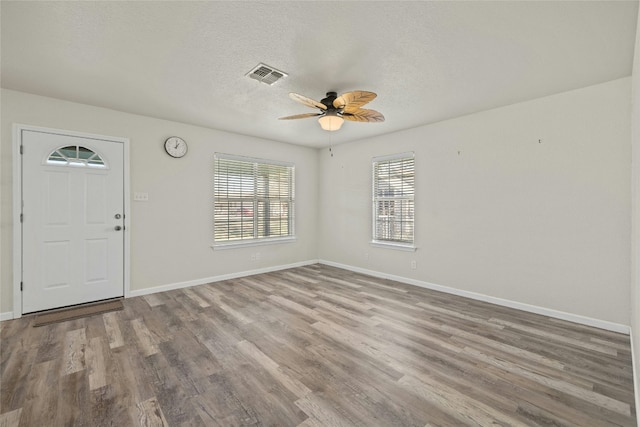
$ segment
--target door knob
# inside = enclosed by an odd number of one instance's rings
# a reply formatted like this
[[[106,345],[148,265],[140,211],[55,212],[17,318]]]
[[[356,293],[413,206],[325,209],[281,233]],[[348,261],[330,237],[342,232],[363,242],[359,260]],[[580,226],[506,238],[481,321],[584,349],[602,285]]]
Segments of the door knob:
[[[118,225],[113,228],[117,231],[123,230],[122,229],[122,227]]]

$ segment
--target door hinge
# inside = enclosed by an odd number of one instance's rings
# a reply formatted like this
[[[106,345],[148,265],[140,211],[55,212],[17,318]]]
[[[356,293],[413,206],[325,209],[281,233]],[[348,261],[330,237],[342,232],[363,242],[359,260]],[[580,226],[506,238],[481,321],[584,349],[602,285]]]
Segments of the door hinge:
[[[23,291],[23,282],[20,282],[20,291]]]
[[[20,145],[20,153],[21,155],[25,153],[24,152],[23,145]]]
[[[23,213],[20,213],[20,222],[23,223],[24,216]]]

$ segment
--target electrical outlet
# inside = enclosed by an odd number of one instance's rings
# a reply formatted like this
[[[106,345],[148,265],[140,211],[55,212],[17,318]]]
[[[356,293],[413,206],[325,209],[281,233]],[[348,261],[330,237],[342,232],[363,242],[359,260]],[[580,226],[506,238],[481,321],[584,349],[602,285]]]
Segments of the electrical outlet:
[[[416,269],[417,267],[417,262],[414,260],[412,260],[410,266],[411,264],[411,269]]]

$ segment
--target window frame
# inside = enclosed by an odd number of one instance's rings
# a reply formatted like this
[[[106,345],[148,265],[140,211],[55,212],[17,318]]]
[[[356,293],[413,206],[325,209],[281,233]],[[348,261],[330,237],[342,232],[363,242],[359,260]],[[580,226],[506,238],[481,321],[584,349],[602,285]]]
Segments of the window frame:
[[[416,216],[415,211],[416,177],[415,156],[415,152],[405,152],[390,155],[373,157],[371,163],[371,174],[372,178],[371,187],[371,206],[372,224],[371,231],[372,239],[370,243],[373,246],[408,251],[415,251],[417,248],[415,244],[416,233],[415,232],[415,220]],[[413,163],[413,185],[411,197],[397,197],[393,200],[402,200],[411,201],[412,217],[413,223],[411,241],[387,240],[381,239],[377,234],[378,212],[377,208],[379,200],[383,199],[376,194],[377,183],[376,166],[378,163],[398,161],[405,161],[410,159]]]
[[[213,200],[213,243],[211,246],[214,250],[240,247],[292,242],[296,240],[295,227],[295,163],[216,152],[214,153]],[[231,240],[216,240],[216,205],[220,199],[215,192],[217,188],[216,184],[218,173],[217,169],[219,160],[226,160],[238,162],[243,162],[249,164],[253,172],[249,176],[253,177],[254,181],[253,188],[253,194],[250,199],[252,204],[253,226],[253,237],[249,238],[242,238]],[[259,197],[257,182],[257,172],[259,165],[282,167],[288,168],[290,180],[289,185],[290,191],[285,199],[288,206],[287,227],[290,234],[282,236],[282,235],[263,237],[258,237],[259,221],[259,209],[258,204],[275,198]],[[249,198],[243,198],[225,199],[239,202],[247,202]],[[279,202],[284,199],[278,198]]]

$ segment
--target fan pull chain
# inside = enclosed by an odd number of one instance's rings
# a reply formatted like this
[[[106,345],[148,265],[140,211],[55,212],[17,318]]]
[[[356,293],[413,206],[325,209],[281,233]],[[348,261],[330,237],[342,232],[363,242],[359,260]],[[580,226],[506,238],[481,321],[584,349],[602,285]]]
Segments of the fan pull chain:
[[[329,136],[330,142],[329,152],[331,157],[334,157],[333,148],[332,136],[332,132],[329,132]]]

